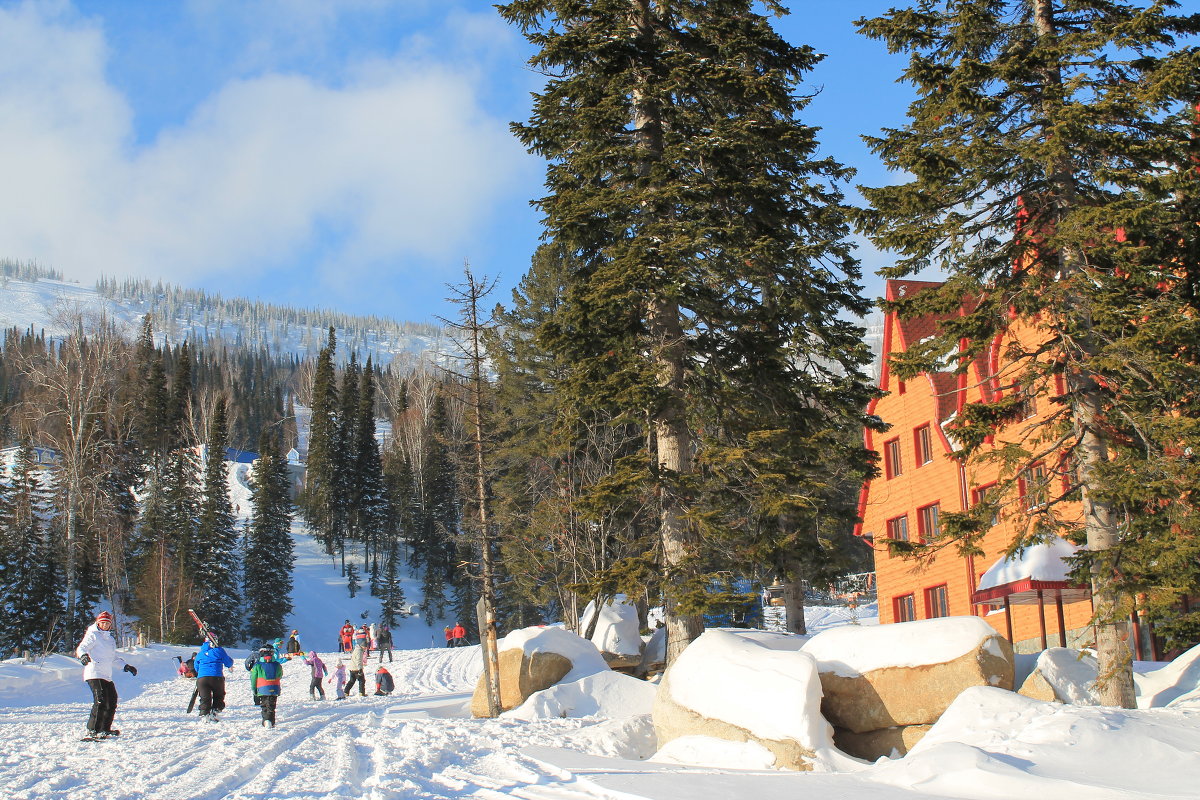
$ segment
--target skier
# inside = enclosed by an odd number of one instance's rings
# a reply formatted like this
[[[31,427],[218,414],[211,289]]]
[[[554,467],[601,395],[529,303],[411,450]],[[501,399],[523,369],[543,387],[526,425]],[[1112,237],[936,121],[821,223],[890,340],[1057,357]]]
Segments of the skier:
[[[286,656],[286,650],[282,638],[277,638],[271,642],[274,657],[277,662],[282,661]]]
[[[378,640],[377,644],[379,653],[379,663],[382,663],[382,658],[385,650],[389,659],[389,663],[393,662],[392,647],[393,642],[391,632],[388,625],[384,624],[380,627],[378,634]]]
[[[317,652],[313,649],[310,653],[308,658],[304,658],[304,663],[311,668],[310,694],[310,698],[316,700],[316,693],[320,693],[320,700],[326,699],[324,690],[322,686],[322,680],[328,672],[325,664],[319,657]]]
[[[282,665],[276,660],[272,648],[265,646],[259,649],[259,657],[251,669],[251,679],[256,700],[261,710],[263,727],[275,728],[275,716],[283,669]]]
[[[353,633],[353,643],[355,647],[362,646],[369,654],[370,644],[370,637],[367,625],[365,623]]]
[[[344,687],[347,680],[347,671],[343,659],[339,658],[334,671],[329,680],[335,684],[336,696],[337,701],[346,698]]]
[[[340,634],[341,648],[343,652],[350,652],[352,648],[352,640],[355,630],[348,618],[340,630]]]
[[[450,647],[454,646],[453,642],[453,638],[454,640],[452,628],[448,626],[444,627],[445,642],[445,646]]]
[[[457,621],[452,631],[452,636],[454,640],[454,646],[459,647],[467,645],[466,635],[466,629]]]
[[[379,666],[376,673],[375,680],[375,696],[382,696],[390,695],[394,690],[394,680],[386,668]]]
[[[116,641],[112,634],[113,618],[109,612],[101,611],[94,622],[86,631],[75,652],[84,666],[83,677],[92,691],[93,703],[88,722],[88,735],[84,741],[96,741],[120,735],[120,731],[112,728],[118,697],[112,678],[113,664],[120,663],[124,671],[136,676],[138,670],[118,656]]]
[[[225,708],[225,684],[224,669],[233,667],[233,660],[219,644],[217,636],[210,632],[209,639],[203,643],[195,660],[197,676],[197,690],[200,718],[209,722],[219,721],[219,715]]]
[[[288,659],[304,655],[298,637],[298,630],[293,630],[288,640],[286,648],[287,652]]]
[[[356,681],[359,687],[360,696],[365,696],[364,662],[366,657],[366,653],[365,648],[360,645],[356,645],[351,655],[349,675],[351,675],[344,689],[344,691],[348,696]]]

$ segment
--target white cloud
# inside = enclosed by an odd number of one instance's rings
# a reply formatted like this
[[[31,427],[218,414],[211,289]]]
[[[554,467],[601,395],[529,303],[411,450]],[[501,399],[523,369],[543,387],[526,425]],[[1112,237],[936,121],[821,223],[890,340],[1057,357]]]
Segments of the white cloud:
[[[493,207],[533,166],[507,131],[507,121],[483,112],[479,75],[469,66],[430,59],[377,59],[346,71],[334,85],[296,74],[267,73],[224,84],[179,125],[137,145],[129,101],[104,80],[107,46],[100,28],[38,5],[0,9],[0,171],[6,187],[0,194],[0,256],[37,259],[84,280],[102,273],[154,275],[182,281],[223,273],[264,270],[293,262],[318,249],[331,275],[423,258],[451,261]]]

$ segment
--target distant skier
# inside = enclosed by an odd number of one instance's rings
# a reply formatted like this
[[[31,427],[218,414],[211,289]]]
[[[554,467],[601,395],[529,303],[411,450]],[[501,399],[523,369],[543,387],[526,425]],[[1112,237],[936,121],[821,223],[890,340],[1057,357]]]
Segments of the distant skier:
[[[286,646],[287,658],[289,659],[303,656],[303,651],[298,638],[298,630],[292,630]]]
[[[449,626],[444,627],[445,643],[445,647],[454,647],[454,642],[453,629]]]
[[[274,728],[277,703],[280,694],[283,667],[276,659],[272,649],[265,646],[259,650],[259,657],[251,669],[251,680],[257,704],[260,706],[263,726]]]
[[[343,652],[350,652],[352,648],[352,641],[355,631],[354,627],[347,618],[340,631],[341,648]]]
[[[355,647],[363,647],[369,654],[370,644],[370,634],[367,626],[364,622],[361,627],[354,632],[353,639],[353,643]]]
[[[382,696],[390,695],[394,690],[394,680],[386,668],[379,666],[375,676],[375,696]]]
[[[382,663],[383,654],[386,650],[390,664],[393,661],[392,648],[393,643],[392,634],[388,625],[383,624],[379,627],[377,644],[379,655],[379,663]]]
[[[347,670],[343,660],[339,658],[332,675],[330,679],[335,685],[336,697],[337,701],[346,698],[344,687],[347,680]]]
[[[274,657],[277,662],[282,661],[286,656],[286,650],[282,637],[272,640],[271,645]]]
[[[88,722],[88,735],[85,740],[99,740],[120,735],[120,731],[112,728],[118,697],[112,677],[113,666],[120,662],[124,671],[136,676],[138,670],[118,656],[116,641],[112,634],[113,618],[109,612],[103,611],[98,614],[94,623],[88,627],[75,652],[84,666],[83,677],[92,692],[93,702]]]
[[[371,622],[368,629],[369,635],[369,649],[378,649],[378,631],[376,623]]]
[[[233,667],[233,660],[219,644],[216,634],[209,633],[209,639],[203,643],[195,660],[197,676],[197,691],[200,719],[210,722],[219,721],[219,714],[225,710],[225,684],[224,669]]]
[[[365,696],[364,662],[366,657],[366,651],[364,647],[356,645],[351,655],[349,670],[349,680],[346,684],[344,690],[345,694],[349,695],[356,681],[359,687],[360,696]]]
[[[322,686],[322,680],[328,672],[325,664],[319,657],[317,652],[313,649],[310,653],[308,658],[304,658],[304,663],[310,667],[311,671],[311,678],[309,690],[311,699],[317,699],[315,694],[319,693],[321,701],[326,699],[324,690]]]
[[[459,647],[467,645],[466,634],[467,636],[466,629],[457,621],[452,631],[452,637],[454,641],[453,646]]]

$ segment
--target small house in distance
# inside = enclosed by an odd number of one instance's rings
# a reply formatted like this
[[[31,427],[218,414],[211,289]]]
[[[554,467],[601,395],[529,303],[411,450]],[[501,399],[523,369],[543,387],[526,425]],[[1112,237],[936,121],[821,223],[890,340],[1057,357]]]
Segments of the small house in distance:
[[[1006,337],[1021,337],[1029,334],[1015,319],[1005,337],[999,338],[959,376],[952,371],[926,373],[906,381],[892,375],[888,358],[934,334],[943,315],[903,320],[893,311],[885,317],[879,388],[887,394],[871,403],[868,411],[891,426],[887,433],[866,432],[866,445],[881,454],[881,474],[862,488],[856,533],[871,543],[875,554],[880,623],[889,623],[956,615],[980,615],[1024,653],[1051,645],[1082,646],[1092,642],[1090,591],[1068,582],[1066,561],[1075,548],[1062,540],[1030,549],[1017,560],[1005,560],[1004,553],[1024,515],[1039,504],[1039,487],[1056,478],[1054,464],[1033,464],[1018,480],[1019,497],[991,520],[992,528],[981,543],[986,555],[961,557],[950,547],[937,554],[932,563],[922,564],[890,553],[886,540],[923,541],[938,530],[941,513],[966,511],[979,502],[997,485],[998,465],[964,465],[950,455],[960,448],[953,438],[952,422],[968,402],[995,399],[1007,389],[1002,380]],[[886,287],[887,300],[895,300],[940,284],[925,281],[889,280]],[[997,434],[1001,437],[1037,422],[1052,411],[1040,401],[1027,403],[1024,420]],[[1061,515],[1079,514],[1078,502],[1060,511]]]

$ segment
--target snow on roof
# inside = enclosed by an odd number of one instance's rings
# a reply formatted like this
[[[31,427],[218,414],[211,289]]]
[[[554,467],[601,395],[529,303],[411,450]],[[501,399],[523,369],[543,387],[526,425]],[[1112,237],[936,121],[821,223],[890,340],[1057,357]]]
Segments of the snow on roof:
[[[608,671],[609,667],[593,643],[558,626],[524,628],[512,632],[499,641],[498,650],[520,649],[528,655],[541,652],[557,653],[568,659],[573,665],[571,671],[561,679],[560,683],[568,683],[596,673]]]
[[[821,751],[831,748],[831,728],[820,714],[821,685],[813,659],[803,652],[771,649],[759,641],[726,630],[707,630],[686,648],[670,669],[667,686],[675,702],[707,718],[721,720],[744,729],[763,739],[794,740],[810,750]]]
[[[996,636],[996,631],[985,620],[972,616],[957,616],[877,626],[846,626],[829,629],[815,635],[805,644],[802,651],[816,660],[821,671],[831,671],[843,677],[855,677],[883,667],[916,666],[949,662],[975,650],[989,637]]]
[[[1003,557],[992,565],[981,577],[976,591],[982,591],[1024,580],[1032,580],[1048,582],[1068,582],[1069,564],[1064,560],[1075,554],[1079,548],[1057,536],[1053,541],[1033,545],[1010,557]]]

